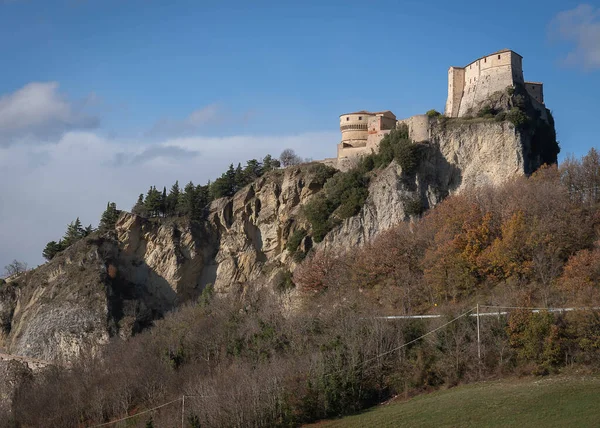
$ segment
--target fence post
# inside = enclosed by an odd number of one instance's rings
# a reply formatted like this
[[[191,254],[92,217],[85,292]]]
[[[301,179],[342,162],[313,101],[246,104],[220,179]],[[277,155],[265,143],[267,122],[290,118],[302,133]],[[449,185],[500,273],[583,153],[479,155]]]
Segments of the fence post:
[[[479,364],[481,364],[481,352],[480,333],[480,318],[479,309],[479,305],[477,302],[477,340],[478,352],[478,356]]]

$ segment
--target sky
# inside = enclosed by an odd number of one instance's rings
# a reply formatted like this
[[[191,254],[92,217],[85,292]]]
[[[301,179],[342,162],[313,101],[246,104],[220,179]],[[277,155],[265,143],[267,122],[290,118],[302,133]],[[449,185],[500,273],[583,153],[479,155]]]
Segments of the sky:
[[[170,187],[174,182],[203,184],[221,174],[229,165],[292,148],[302,157],[316,159],[335,157],[340,114],[358,110],[391,110],[401,119],[433,108],[443,112],[447,94],[447,67],[463,66],[483,55],[508,47],[523,56],[525,80],[544,82],[545,105],[553,111],[563,160],[567,153],[582,157],[592,146],[599,147],[597,102],[600,97],[600,4],[565,0],[483,2],[479,1],[319,1],[86,0],[0,0],[0,269],[16,258],[34,267],[43,262],[41,252],[47,241],[59,239],[74,218],[96,226],[108,200],[127,211],[150,185]]]

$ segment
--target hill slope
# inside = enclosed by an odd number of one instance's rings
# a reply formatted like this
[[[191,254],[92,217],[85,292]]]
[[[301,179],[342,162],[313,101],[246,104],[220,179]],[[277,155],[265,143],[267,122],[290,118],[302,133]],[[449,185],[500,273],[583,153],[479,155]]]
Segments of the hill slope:
[[[537,379],[505,380],[468,385],[416,397],[406,402],[396,402],[381,406],[365,413],[329,422],[316,424],[320,427],[394,427],[398,426],[411,427],[456,427],[482,427],[529,426],[562,427],[567,426],[588,427],[597,426],[600,416],[598,397],[600,393],[600,377],[578,377],[562,376]]]

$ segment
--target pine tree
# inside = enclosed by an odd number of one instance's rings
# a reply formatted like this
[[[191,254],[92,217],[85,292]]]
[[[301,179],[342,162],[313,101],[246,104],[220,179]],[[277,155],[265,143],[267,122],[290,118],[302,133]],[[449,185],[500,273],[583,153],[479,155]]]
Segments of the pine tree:
[[[88,236],[95,231],[94,230],[94,229],[90,223],[88,226],[83,229],[82,237],[84,237]]]
[[[144,204],[148,214],[150,217],[154,217],[158,216],[160,211],[161,195],[159,191],[157,190],[155,186],[151,186],[146,197]]]
[[[164,217],[166,217],[167,207],[167,196],[166,187],[163,187],[163,191],[159,199],[159,210],[160,214]]]
[[[264,172],[268,172],[269,171],[280,167],[281,165],[279,161],[280,160],[275,159],[269,154],[268,153],[263,160],[263,168]]]
[[[57,253],[61,251],[62,249],[60,244],[55,241],[52,241],[48,242],[42,253],[43,257],[47,260],[49,261],[53,259]]]
[[[168,195],[166,204],[167,208],[167,215],[178,215],[177,208],[180,195],[180,190],[179,185],[177,180],[176,183],[172,186]]]
[[[180,209],[183,214],[192,217],[196,216],[196,188],[191,180],[185,187],[181,197],[180,204]]]
[[[133,213],[140,216],[146,217],[147,215],[147,211],[145,207],[144,196],[143,194],[140,194],[136,203],[133,207],[132,209],[132,213]]]
[[[108,202],[106,210],[103,213],[101,217],[98,229],[102,232],[113,230],[117,221],[119,214],[115,202]],[[142,198],[143,200],[143,195],[140,195]]]
[[[242,168],[240,163],[238,163],[238,165],[235,170],[234,177],[233,193],[237,192],[239,190],[246,185],[246,179]]]
[[[244,169],[244,175],[246,178],[247,182],[252,182],[257,178],[263,175],[263,165],[255,159],[247,161],[247,165]]]
[[[72,245],[84,236],[84,230],[81,224],[79,217],[67,226],[67,230],[63,239],[65,247]]]

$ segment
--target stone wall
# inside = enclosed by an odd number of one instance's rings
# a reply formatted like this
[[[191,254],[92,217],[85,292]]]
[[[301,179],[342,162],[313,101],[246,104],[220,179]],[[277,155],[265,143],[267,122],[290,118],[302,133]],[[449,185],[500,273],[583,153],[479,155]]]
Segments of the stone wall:
[[[523,82],[523,76],[521,64],[521,57],[517,54],[511,51],[507,51],[488,56],[477,60],[465,67],[465,81],[464,90],[458,113],[458,117],[467,115],[469,111],[482,102],[495,92],[505,90],[507,86],[511,86],[516,82]]]
[[[403,124],[407,125],[409,129],[409,138],[413,141],[417,142],[430,141],[430,123],[428,115],[416,115],[409,118],[397,121],[397,125]]]
[[[342,143],[343,147],[365,147],[366,145],[368,133],[368,121],[370,116],[366,113],[351,113],[351,114],[340,115],[340,128],[342,135]]]
[[[450,67],[448,74],[448,96],[445,109],[445,115],[449,117],[460,117],[475,113],[473,110],[481,106],[489,96],[498,91],[504,91],[506,87],[518,84],[524,84],[529,94],[539,107],[544,105],[543,93],[543,85],[538,82],[525,82],[523,77],[522,56],[510,50],[503,50],[492,54],[482,57],[463,67]],[[538,108],[545,114],[545,107]]]
[[[465,69],[458,67],[450,67],[448,74],[448,96],[445,111],[446,116],[451,117],[457,117],[464,88],[465,76]]]
[[[543,88],[543,84],[539,82],[525,82],[525,87],[530,96],[536,101],[541,104],[544,104]]]

